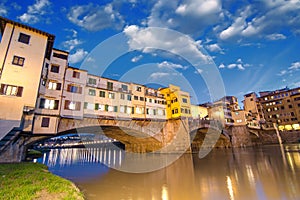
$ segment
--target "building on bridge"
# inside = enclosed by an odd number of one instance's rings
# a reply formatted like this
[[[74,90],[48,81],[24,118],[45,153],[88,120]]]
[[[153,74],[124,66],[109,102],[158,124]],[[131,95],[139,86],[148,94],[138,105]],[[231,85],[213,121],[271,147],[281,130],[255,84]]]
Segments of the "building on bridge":
[[[258,99],[258,110],[260,114],[260,118],[263,118],[265,122],[264,126],[267,128],[272,128],[274,123],[278,125],[279,130],[300,130],[300,87],[291,89],[287,88],[273,91],[267,91],[259,92],[260,96]]]
[[[36,101],[39,94],[39,86],[44,83],[45,85],[44,68],[49,67],[49,63],[51,58],[52,48],[54,42],[55,36],[53,35],[8,19],[0,17],[0,33],[1,37],[0,50],[0,117],[0,139],[1,139],[12,130],[12,127],[20,127],[25,120],[32,124],[33,115],[32,114],[36,107]]]
[[[163,94],[166,101],[166,106],[167,104],[166,110],[168,119],[174,119],[182,117],[188,118],[192,117],[191,112],[190,94],[188,92],[182,91],[181,90],[179,86],[177,86],[170,84],[169,87],[165,88],[160,88],[159,91]]]

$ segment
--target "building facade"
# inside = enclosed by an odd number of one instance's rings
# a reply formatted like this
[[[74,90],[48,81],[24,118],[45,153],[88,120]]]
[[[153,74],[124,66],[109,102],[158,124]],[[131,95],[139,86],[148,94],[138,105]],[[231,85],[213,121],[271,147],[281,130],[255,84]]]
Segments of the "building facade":
[[[192,117],[191,113],[191,109],[190,96],[188,92],[182,91],[181,91],[179,86],[177,86],[170,84],[169,87],[165,88],[160,88],[159,91],[163,94],[166,101],[167,108],[166,106],[167,119],[174,119],[182,117],[188,118]]]
[[[38,95],[39,87],[42,77],[43,68],[47,62],[49,62],[55,36],[50,34],[28,26],[0,17],[0,32],[1,36],[0,51],[0,122],[0,139],[6,135],[13,128],[25,126],[21,124],[25,119],[27,128],[31,122],[32,124],[33,117],[32,113],[36,106]]]
[[[274,124],[278,126],[280,130],[300,130],[300,92],[300,88],[296,88],[292,89],[285,88],[278,90],[272,91],[268,91],[260,92],[260,96],[258,99],[258,111],[261,119],[264,119],[265,123],[262,125],[266,128],[273,128]]]

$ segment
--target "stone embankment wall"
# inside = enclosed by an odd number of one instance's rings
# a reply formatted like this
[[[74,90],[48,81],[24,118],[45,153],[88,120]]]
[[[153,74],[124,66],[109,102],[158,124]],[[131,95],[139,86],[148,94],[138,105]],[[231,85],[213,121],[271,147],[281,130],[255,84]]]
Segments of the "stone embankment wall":
[[[231,143],[232,147],[240,147],[253,146],[252,139],[250,133],[247,128],[246,126],[233,126],[235,127],[231,127],[228,131],[231,138]]]
[[[278,144],[278,138],[275,130],[259,130],[259,135],[262,142],[262,144]],[[283,143],[298,143],[300,139],[300,131],[280,131],[279,133],[281,137]]]
[[[0,163],[10,163],[19,162],[25,159],[25,155],[26,147],[24,144],[26,142],[27,138],[20,136],[17,140],[12,142],[1,152],[0,153]]]

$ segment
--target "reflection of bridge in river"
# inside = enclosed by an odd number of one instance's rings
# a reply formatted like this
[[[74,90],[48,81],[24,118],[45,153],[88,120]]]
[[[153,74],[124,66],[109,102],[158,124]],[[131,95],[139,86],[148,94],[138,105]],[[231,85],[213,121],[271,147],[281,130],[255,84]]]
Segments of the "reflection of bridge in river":
[[[60,149],[52,149],[47,153],[45,153],[39,162],[40,162],[50,167],[55,166],[61,166],[61,167],[73,165],[73,164],[80,165],[93,164],[102,163],[106,165],[118,168],[122,165],[122,161],[124,157],[124,151],[117,148],[113,149],[110,147],[102,147],[98,148],[82,148]]]

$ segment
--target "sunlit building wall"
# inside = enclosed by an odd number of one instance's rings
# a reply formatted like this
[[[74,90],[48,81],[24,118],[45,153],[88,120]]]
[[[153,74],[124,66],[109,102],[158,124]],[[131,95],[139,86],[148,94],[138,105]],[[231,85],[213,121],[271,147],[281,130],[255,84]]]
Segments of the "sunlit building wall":
[[[61,113],[60,113],[62,117],[73,118],[82,119],[83,117],[83,109],[85,97],[85,89],[87,77],[87,71],[75,68],[69,67],[66,70],[65,75],[65,79],[64,83],[62,100]]]
[[[31,127],[33,116],[32,112],[36,106],[36,101],[38,94],[39,85],[41,81],[42,70],[45,62],[50,59],[52,45],[55,37],[50,34],[28,26],[0,17],[0,37],[1,39],[0,48],[0,117],[1,121],[0,126],[0,139],[14,127],[18,127],[21,125],[22,117],[26,121],[25,125]]]
[[[145,91],[145,99],[146,105],[145,103],[146,109],[146,118],[149,119],[166,119],[166,102],[164,98],[163,94],[159,93],[161,92],[157,90],[152,88],[146,88]]]
[[[160,91],[164,96],[167,103],[166,111],[167,113],[167,118],[170,119],[174,119],[182,117],[192,117],[191,112],[190,96],[188,92],[182,91],[181,91],[179,86],[177,86],[170,84],[169,87],[165,88],[161,88],[159,89]]]
[[[131,117],[134,118],[138,118],[145,119],[146,115],[146,111],[145,107],[146,107],[145,97],[145,93],[146,87],[144,86],[139,84],[131,83],[132,99],[132,110]]]
[[[35,112],[33,132],[38,133],[56,133],[60,117],[60,109],[62,105],[62,95],[64,83],[65,71],[68,65],[68,52],[56,49],[53,49],[50,61],[46,60],[43,70],[41,82],[39,90],[39,94],[37,100],[37,106]]]
[[[266,122],[263,124],[264,128],[273,128],[274,124],[278,126],[279,130],[300,130],[299,126],[300,122],[300,88],[296,88],[292,89],[285,88],[278,90],[272,91],[268,91],[260,92],[259,103],[258,109],[261,118],[264,117]]]

